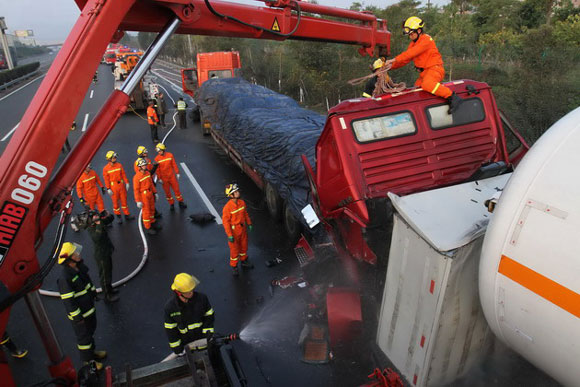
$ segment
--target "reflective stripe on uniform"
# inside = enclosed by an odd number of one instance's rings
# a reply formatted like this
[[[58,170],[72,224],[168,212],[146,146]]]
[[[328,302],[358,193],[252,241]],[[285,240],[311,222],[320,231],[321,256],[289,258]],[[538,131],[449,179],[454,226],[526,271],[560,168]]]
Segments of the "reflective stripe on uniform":
[[[82,314],[83,318],[85,318],[91,315],[95,312],[95,307],[92,308],[86,312]]]
[[[440,85],[440,83],[437,83],[433,90],[432,89],[431,94],[434,94],[436,92]]]
[[[84,183],[88,182],[95,179],[95,176],[93,176],[87,179],[82,181]]]
[[[109,174],[115,172],[122,170],[120,169],[122,168],[119,168],[115,169],[107,171]]]
[[[175,348],[181,345],[181,339],[178,340],[174,342],[170,342],[169,345],[171,348]]]
[[[209,316],[214,314],[214,312],[213,308],[209,310],[205,313],[205,316]]]
[[[81,312],[80,308],[77,308],[76,310],[70,313],[69,312],[68,318],[71,320],[73,320],[75,316],[79,315]]]
[[[74,292],[72,292],[63,294],[60,295],[61,299],[65,299],[72,298],[74,296]]]
[[[245,205],[244,207],[241,207],[229,213],[232,214],[236,213],[245,209]]]
[[[168,329],[172,329],[177,327],[177,323],[164,323],[164,327]]]
[[[92,347],[92,342],[91,344],[85,345],[83,345],[77,344],[78,349],[81,350],[90,350]]]
[[[72,279],[71,283],[72,282],[76,282],[74,281],[78,280],[79,276],[77,275],[75,275]]]
[[[168,158],[159,160],[158,159],[158,163],[167,162],[165,161],[170,161],[173,159],[171,158]]]
[[[204,324],[200,322],[199,323],[195,323],[188,325],[188,329],[192,330],[195,329],[199,328]]]
[[[372,96],[365,92],[363,92],[362,96],[367,98],[371,98]]]
[[[6,337],[6,339],[0,342],[0,345],[3,345],[6,344],[9,340],[10,342],[10,338],[8,337]]]
[[[187,327],[186,329],[185,327],[184,329],[178,328],[180,333],[182,334],[186,334],[188,331]]]
[[[178,101],[177,104],[177,109],[180,110],[185,110],[186,108],[186,103],[183,101]]]
[[[146,179],[151,178],[151,175],[148,175],[144,177],[139,180],[140,182],[145,180]]]
[[[202,328],[202,333],[206,333],[209,332],[214,333],[214,328],[204,328],[203,330]]]
[[[81,291],[74,294],[75,299],[76,298],[86,294],[89,289],[91,289],[92,285],[90,283],[86,285],[85,289]]]
[[[232,261],[238,261],[238,257],[232,258],[231,256],[230,259]]]

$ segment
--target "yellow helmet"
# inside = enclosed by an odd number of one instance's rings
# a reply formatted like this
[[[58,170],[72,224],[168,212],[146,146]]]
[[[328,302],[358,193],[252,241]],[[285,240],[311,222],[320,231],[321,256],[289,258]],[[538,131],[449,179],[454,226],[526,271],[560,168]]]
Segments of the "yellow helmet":
[[[158,143],[156,146],[156,151],[162,150],[165,151],[166,149],[166,148],[165,144],[161,143]]]
[[[136,162],[137,166],[138,167],[147,166],[147,162],[146,160],[142,158],[138,158]]]
[[[62,246],[61,250],[60,251],[58,260],[58,264],[62,264],[75,253],[80,254],[82,250],[82,246],[79,244],[69,242],[65,242]]]
[[[175,277],[171,287],[172,290],[177,291],[182,293],[186,293],[191,291],[195,289],[195,287],[199,284],[199,280],[195,277],[189,274],[185,273],[178,273]]]
[[[110,161],[112,158],[116,158],[118,157],[117,153],[116,153],[113,151],[108,151],[106,154],[106,160]]]
[[[409,34],[413,31],[424,28],[424,23],[419,17],[413,16],[407,19],[403,24],[404,34],[408,35]]]
[[[137,149],[137,154],[138,156],[142,156],[143,154],[148,152],[146,147],[142,146],[139,146]]]
[[[233,195],[234,192],[239,191],[239,187],[237,184],[233,183],[226,186],[225,193],[228,197],[229,196]]]
[[[385,62],[380,58],[373,62],[372,69],[375,70],[381,68],[384,64]]]

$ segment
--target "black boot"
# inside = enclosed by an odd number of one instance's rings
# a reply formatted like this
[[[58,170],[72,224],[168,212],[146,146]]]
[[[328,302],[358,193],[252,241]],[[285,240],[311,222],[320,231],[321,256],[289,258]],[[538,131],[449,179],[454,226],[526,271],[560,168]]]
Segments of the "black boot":
[[[232,270],[232,275],[236,277],[239,276],[239,272],[237,267],[233,267]]]
[[[243,269],[253,269],[254,267],[254,266],[250,261],[249,263],[249,259],[245,259],[247,260],[241,262],[241,265]]]
[[[187,208],[186,202],[185,204],[182,200],[180,203],[179,201],[179,206],[182,210],[183,209]]]
[[[162,229],[162,227],[158,222],[154,222],[153,224],[152,222],[152,228],[158,231]]]
[[[118,224],[122,224],[123,223],[122,216],[123,215],[116,215],[118,219],[117,222]]]
[[[174,204],[170,204],[170,211],[173,212],[175,211],[175,207]]]
[[[447,99],[449,106],[448,114],[452,114],[456,111],[459,106],[463,101],[459,96],[458,97],[454,91],[451,96]]]
[[[150,229],[146,229],[146,233],[150,235],[156,235],[157,233],[155,229],[151,228]]]
[[[133,215],[129,214],[130,215],[125,215],[125,220],[128,221],[134,220],[136,218]]]
[[[161,212],[160,214],[156,209],[155,212],[154,216],[157,220],[157,218],[161,218],[162,216]]]

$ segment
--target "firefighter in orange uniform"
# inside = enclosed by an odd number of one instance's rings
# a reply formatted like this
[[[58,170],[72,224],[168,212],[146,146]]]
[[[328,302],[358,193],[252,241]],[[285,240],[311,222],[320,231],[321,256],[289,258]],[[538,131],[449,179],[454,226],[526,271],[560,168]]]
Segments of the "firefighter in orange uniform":
[[[172,153],[166,151],[166,146],[162,143],[156,144],[156,150],[159,154],[155,157],[155,161],[158,167],[156,171],[158,179],[161,184],[166,195],[166,198],[170,205],[170,210],[174,212],[174,199],[171,193],[171,188],[175,194],[175,198],[178,202],[180,208],[185,209],[187,207],[180,192],[178,181],[180,177],[179,171],[176,162]]]
[[[152,176],[147,169],[147,162],[143,159],[139,159],[137,163],[139,169],[133,179],[134,196],[138,208],[142,208],[142,219],[147,233],[154,235],[161,227],[156,224],[155,213],[155,202],[157,199],[157,195]]]
[[[150,100],[147,109],[147,117],[151,132],[151,136],[152,142],[157,143],[159,142],[158,133],[158,127],[159,121],[156,110],[154,105],[154,101]]]
[[[420,18],[413,16],[407,19],[403,25],[403,31],[404,35],[408,35],[411,41],[406,51],[400,54],[393,59],[386,61],[386,65],[391,65],[391,69],[396,69],[404,66],[412,60],[416,68],[420,73],[419,78],[416,80],[415,85],[432,94],[447,99],[450,106],[449,110],[449,114],[453,113],[462,101],[461,98],[454,93],[448,88],[440,83],[443,80],[445,72],[441,55],[437,48],[433,38],[423,32],[424,23]]]
[[[233,271],[232,273],[235,277],[239,275],[238,268],[238,262],[241,261],[242,268],[249,269],[254,267],[249,261],[247,254],[247,249],[248,241],[247,230],[252,231],[253,227],[249,216],[246,210],[246,206],[245,201],[240,198],[240,192],[237,184],[228,184],[225,190],[226,195],[231,198],[226,204],[223,209],[222,218],[225,231],[228,237],[228,242],[230,250],[230,265]]]
[[[86,167],[84,172],[81,175],[76,185],[78,195],[82,204],[83,204],[91,209],[96,209],[100,212],[105,209],[103,200],[96,185],[98,185],[103,193],[103,195],[106,191],[100,179],[89,163]]]
[[[135,173],[139,172],[138,171],[138,167],[137,164],[140,159],[144,159],[147,163],[147,169],[153,176],[155,173],[158,165],[156,163],[152,163],[151,159],[148,158],[148,152],[147,148],[143,146],[139,146],[137,149],[137,153],[138,157],[135,161],[134,166]]]
[[[112,196],[113,210],[118,219],[119,224],[123,223],[122,219],[121,210],[124,214],[126,220],[132,220],[135,218],[130,213],[127,203],[127,192],[129,188],[129,183],[123,167],[117,160],[118,155],[113,151],[108,151],[106,154],[106,159],[108,162],[103,169],[103,175],[108,194]]]

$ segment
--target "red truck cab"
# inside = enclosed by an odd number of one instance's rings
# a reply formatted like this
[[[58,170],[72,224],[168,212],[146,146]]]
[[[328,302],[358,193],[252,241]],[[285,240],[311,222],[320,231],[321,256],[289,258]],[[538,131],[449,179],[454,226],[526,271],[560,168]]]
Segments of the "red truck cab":
[[[447,102],[417,88],[373,98],[351,99],[330,109],[325,126],[316,146],[316,167],[315,172],[307,165],[315,205],[319,214],[328,224],[333,223],[333,233],[340,238],[351,255],[358,259],[374,263],[384,254],[386,236],[384,230],[388,228],[390,205],[387,192],[403,195],[492,176],[512,169],[529,148],[525,141],[500,114],[490,87],[485,83],[467,80],[445,84],[464,100],[456,112],[449,115]]]
[[[183,91],[193,97],[197,89],[207,80],[213,78],[230,78],[239,76],[239,72],[241,68],[241,64],[239,52],[235,51],[230,51],[226,52],[220,52],[198,53],[196,60],[196,67],[181,70]]]

